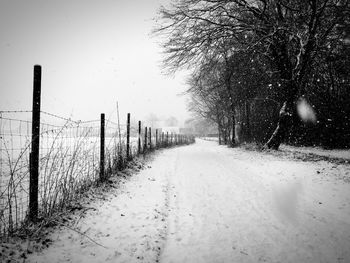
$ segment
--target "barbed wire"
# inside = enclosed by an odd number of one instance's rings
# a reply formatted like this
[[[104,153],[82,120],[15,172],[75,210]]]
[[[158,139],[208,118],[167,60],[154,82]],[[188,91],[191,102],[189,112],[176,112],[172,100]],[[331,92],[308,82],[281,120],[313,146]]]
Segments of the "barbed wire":
[[[42,113],[49,116],[53,117],[69,122],[73,122],[77,124],[80,124],[81,122],[82,121],[77,121],[73,120],[70,118],[68,118],[56,115],[57,114],[53,114],[45,111],[39,111]]]
[[[81,124],[91,123],[95,122],[99,122],[101,121],[97,119],[95,120],[90,120],[84,121],[80,121]]]
[[[45,111],[40,111],[40,113],[41,113],[48,116],[63,120],[67,122],[71,122],[77,124],[77,125],[82,124],[97,122],[101,122],[100,121],[99,119],[82,121],[83,120],[74,120],[74,119],[61,116]],[[33,122],[30,120],[25,120],[13,118],[3,117],[2,114],[7,113],[32,113],[32,111],[28,110],[0,110],[0,118],[7,120],[16,121],[21,121],[29,123]],[[117,125],[116,123],[111,121],[106,121],[109,123],[114,124],[112,125]],[[50,125],[47,123],[41,122],[43,124]]]
[[[33,111],[25,110],[12,110],[14,111],[8,110],[0,110],[0,114],[3,113],[30,113]]]
[[[72,196],[77,192],[74,187],[80,187],[84,183],[92,182],[99,179],[97,172],[100,164],[99,156],[101,143],[101,130],[100,119],[82,121],[69,118],[45,111],[39,111],[43,118],[40,122],[40,142],[39,171],[40,181],[44,186],[38,190],[46,201],[40,204],[42,211],[49,214],[51,207],[47,205],[58,196]],[[2,226],[0,230],[0,237],[7,234],[9,229],[15,228],[25,219],[29,203],[28,182],[30,163],[30,154],[32,142],[31,128],[32,120],[32,111],[26,110],[1,110],[0,115],[0,220]],[[105,156],[106,160],[105,167],[111,171],[124,167],[127,156],[126,145],[126,122],[114,122],[108,118],[105,122]],[[130,126],[130,136],[135,136],[130,141],[130,155],[138,154],[136,138],[138,129],[133,121]],[[60,178],[65,178],[74,172],[77,176],[73,184],[67,185],[63,188],[57,187],[61,185]],[[143,135],[139,135],[142,142],[140,147],[144,147]],[[64,199],[57,199],[58,203]]]
[[[32,121],[17,119],[12,118],[2,117],[0,114],[0,118],[5,120],[14,121],[18,121],[28,123],[32,123]]]
[[[118,124],[112,121],[108,120],[106,120],[106,123],[109,124],[109,123],[114,125],[117,126],[118,126]]]

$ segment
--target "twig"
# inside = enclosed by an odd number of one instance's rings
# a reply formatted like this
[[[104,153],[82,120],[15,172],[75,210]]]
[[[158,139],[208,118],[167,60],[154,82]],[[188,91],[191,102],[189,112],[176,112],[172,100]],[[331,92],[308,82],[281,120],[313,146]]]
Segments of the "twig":
[[[102,247],[106,249],[107,249],[109,248],[105,246],[92,239],[92,238],[85,234],[79,231],[64,224],[58,221],[54,220],[52,220],[58,224],[60,224],[60,225],[65,227],[83,236],[84,236],[97,245]]]
[[[85,214],[88,210],[93,209],[91,210],[96,210],[95,208],[91,207],[87,207],[83,209],[83,210],[79,215],[77,221],[76,219],[74,225],[77,226],[77,225],[81,219],[84,213]]]

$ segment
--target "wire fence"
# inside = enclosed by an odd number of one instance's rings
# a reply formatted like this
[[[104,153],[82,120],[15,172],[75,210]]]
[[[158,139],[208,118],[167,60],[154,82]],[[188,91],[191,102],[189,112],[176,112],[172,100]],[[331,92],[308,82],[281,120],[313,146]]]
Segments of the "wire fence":
[[[45,122],[40,122],[39,179],[38,196],[41,216],[48,215],[65,203],[75,198],[81,187],[96,181],[96,170],[98,170],[98,148],[100,143],[98,139],[100,130],[98,123],[85,124],[58,118],[50,124]],[[0,210],[1,234],[11,233],[20,226],[27,216],[29,204],[30,166],[31,138],[31,126],[30,115],[17,112],[2,112],[0,118],[0,134],[1,138],[0,149]]]
[[[21,220],[25,217],[26,210],[28,205],[28,198],[29,172],[29,155],[27,154],[30,150],[30,146],[31,122],[25,118],[26,112],[0,112],[0,135],[1,139],[0,148],[0,210],[1,234],[5,233],[7,229],[10,232],[19,225]],[[20,116],[16,118],[18,114],[23,115],[20,120]]]
[[[154,133],[150,128],[142,127],[140,120],[136,126],[130,124],[130,114],[128,113],[126,122],[120,123],[118,114],[117,122],[113,122],[102,113],[100,119],[87,121],[77,121],[40,110],[41,94],[41,66],[35,64],[34,69],[33,102],[33,111],[0,111],[0,240],[4,237],[9,236],[22,227],[29,221],[35,222],[60,210],[78,198],[86,189],[92,185],[105,180],[112,174],[125,168],[128,163],[134,156],[147,153],[152,149],[193,142],[195,138],[182,135],[165,134],[159,130]]]
[[[149,128],[142,126],[140,121],[137,125],[129,125],[129,133],[127,123],[119,124],[109,120],[105,121],[103,139],[101,137],[101,120],[83,121],[76,121],[46,112],[41,110],[40,133],[38,193],[39,218],[46,217],[59,210],[78,198],[88,188],[101,180],[101,168],[107,176],[125,168],[128,161],[137,155],[146,153],[152,149],[180,144],[189,143],[190,139],[183,135],[167,134],[158,129],[153,131]],[[30,208],[30,158],[32,138],[32,130],[31,111],[1,111],[0,117],[0,238],[10,235],[22,226],[27,221]],[[101,166],[101,140],[103,140],[104,157],[102,169]]]

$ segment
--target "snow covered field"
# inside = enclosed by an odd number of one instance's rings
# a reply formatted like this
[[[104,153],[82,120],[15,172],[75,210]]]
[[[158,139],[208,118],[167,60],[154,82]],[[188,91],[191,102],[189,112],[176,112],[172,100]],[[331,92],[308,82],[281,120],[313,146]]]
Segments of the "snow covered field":
[[[86,205],[89,209],[84,217],[77,221],[73,228],[85,235],[82,235],[64,226],[49,236],[54,241],[48,249],[29,255],[28,262],[350,262],[350,164],[336,164],[323,160],[315,162],[302,161],[271,154],[219,146],[214,142],[198,140],[196,144],[162,151],[158,153],[148,168],[126,179],[121,179],[119,188],[105,195],[105,200],[100,199]]]

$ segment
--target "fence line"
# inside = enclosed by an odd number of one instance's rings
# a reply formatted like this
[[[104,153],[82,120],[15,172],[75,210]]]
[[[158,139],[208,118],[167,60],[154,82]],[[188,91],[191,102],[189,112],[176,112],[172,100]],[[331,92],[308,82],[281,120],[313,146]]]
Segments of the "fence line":
[[[127,122],[122,124],[107,120],[77,121],[44,111],[39,109],[39,120],[35,125],[39,126],[37,135],[33,136],[32,130],[34,123],[32,117],[33,111],[0,111],[0,240],[12,234],[29,220],[34,221],[52,214],[66,206],[81,195],[87,188],[104,180],[113,174],[125,168],[129,161],[139,155],[145,154],[155,149],[181,144],[187,144],[194,141],[193,137],[182,135],[171,135],[169,141],[169,135],[158,129],[147,131],[147,127],[142,128],[142,121],[137,122],[137,128],[130,124],[130,114],[127,115]],[[38,140],[38,156],[37,162],[33,162],[33,138]],[[33,169],[37,169],[37,181],[30,180],[30,175]],[[40,120],[40,116],[52,119]],[[35,191],[34,199],[29,197]]]

